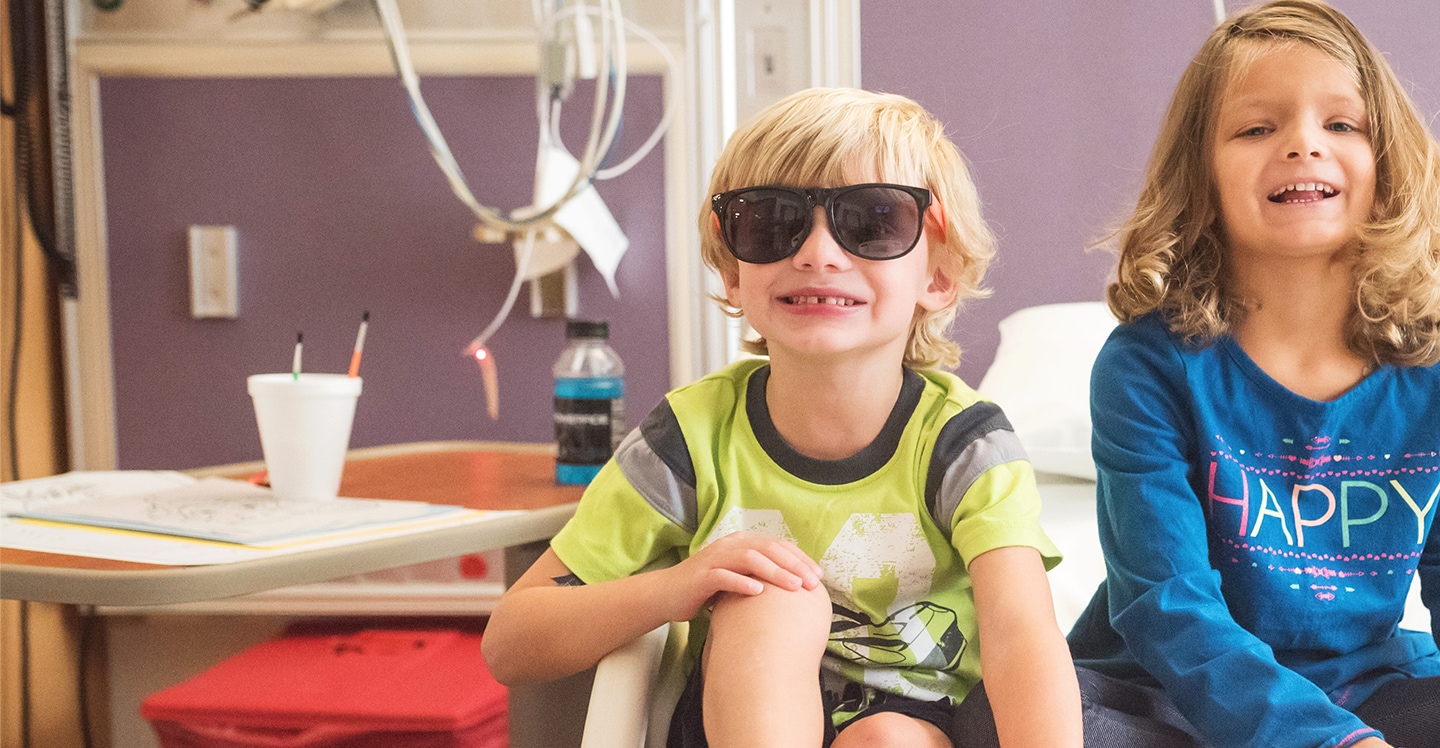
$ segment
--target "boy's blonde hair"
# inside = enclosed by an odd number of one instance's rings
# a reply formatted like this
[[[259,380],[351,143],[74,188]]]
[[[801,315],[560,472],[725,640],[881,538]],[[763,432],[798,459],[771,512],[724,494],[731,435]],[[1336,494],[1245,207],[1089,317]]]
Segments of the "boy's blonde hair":
[[[702,257],[708,266],[732,278],[739,266],[714,229],[709,195],[750,186],[834,187],[874,180],[928,188],[945,217],[945,241],[930,243],[931,261],[956,288],[955,302],[937,311],[918,310],[912,322],[903,364],[911,368],[955,367],[959,362],[960,346],[945,336],[963,300],[989,295],[980,283],[994,251],[994,237],[980,215],[978,195],[958,148],[946,137],[943,125],[910,98],[853,89],[817,88],[795,93],[766,108],[733,134],[717,161],[699,219]],[[766,354],[764,338],[744,341],[746,351]],[[717,298],[731,317],[744,314]]]
[[[1119,319],[1127,322],[1158,309],[1173,331],[1194,343],[1206,343],[1230,330],[1243,313],[1242,301],[1226,289],[1224,245],[1213,166],[1216,118],[1227,88],[1259,54],[1277,44],[1306,45],[1328,54],[1351,72],[1367,107],[1367,130],[1376,160],[1376,186],[1373,213],[1355,243],[1355,306],[1346,335],[1352,351],[1378,364],[1425,365],[1440,361],[1440,150],[1390,66],[1345,16],[1319,0],[1276,0],[1241,13],[1215,29],[1195,55],[1177,86],[1147,168],[1146,182],[1133,214],[1119,231],[1118,279],[1107,289],[1108,304]]]

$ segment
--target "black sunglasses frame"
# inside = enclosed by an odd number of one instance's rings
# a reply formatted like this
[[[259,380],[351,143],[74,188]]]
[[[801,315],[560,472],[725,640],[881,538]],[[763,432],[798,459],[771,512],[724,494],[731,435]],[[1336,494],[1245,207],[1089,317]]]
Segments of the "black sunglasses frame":
[[[755,256],[749,259],[736,250],[733,240],[733,230],[726,214],[726,207],[732,199],[745,193],[763,190],[780,191],[804,198],[808,208],[804,216],[804,231],[798,235],[803,240],[814,228],[813,210],[818,205],[824,208],[828,230],[839,246],[853,256],[874,261],[897,259],[908,254],[916,247],[924,230],[925,214],[932,202],[932,193],[926,188],[879,182],[857,184],[831,188],[801,188],[784,185],[758,185],[719,193],[711,196],[711,209],[718,220],[722,242],[736,259],[752,264],[767,264],[784,260],[797,254],[801,245],[795,242],[782,254],[765,259]],[[918,211],[916,231],[905,251],[881,257],[868,256],[847,245],[836,233],[835,198],[848,193],[868,188],[886,188],[901,191],[914,198]]]

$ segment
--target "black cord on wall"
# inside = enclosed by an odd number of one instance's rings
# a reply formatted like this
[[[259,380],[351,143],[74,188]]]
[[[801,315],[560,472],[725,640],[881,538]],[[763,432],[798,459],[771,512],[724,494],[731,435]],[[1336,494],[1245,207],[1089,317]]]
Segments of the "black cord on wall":
[[[6,395],[6,425],[8,441],[8,460],[11,479],[19,479],[17,406],[19,356],[23,333],[23,219],[25,202],[22,195],[29,192],[31,187],[29,176],[33,171],[33,137],[34,119],[33,50],[20,51],[22,47],[28,48],[34,36],[30,31],[35,10],[22,0],[10,0],[10,22],[14,99],[8,109],[15,124],[14,161],[15,165],[14,216],[14,268],[15,296],[12,321],[12,343],[8,365],[9,378]]]
[[[12,311],[12,332],[8,371],[9,378],[7,383],[6,404],[8,447],[8,457],[11,480],[19,480],[17,407],[18,401],[18,381],[21,347],[23,340],[24,283],[23,270],[23,243],[20,238],[21,223],[17,220],[14,233],[16,239],[14,247],[14,303]],[[18,217],[20,209],[20,202],[17,195],[14,207]]]
[[[8,459],[11,479],[19,479],[18,382],[24,327],[24,228],[28,225],[38,240],[39,247],[62,291],[71,296],[75,294],[75,265],[70,227],[72,208],[67,190],[58,195],[55,169],[62,168],[68,181],[68,138],[62,137],[57,143],[52,137],[52,114],[59,114],[62,123],[68,121],[68,90],[63,73],[65,58],[48,59],[49,54],[64,55],[56,40],[65,38],[64,4],[55,0],[9,0],[8,46],[11,51],[13,100],[1,102],[0,113],[13,121],[15,134],[14,245],[14,295],[12,342],[8,364],[9,380],[5,398],[7,415]],[[20,734],[23,748],[33,747],[31,604],[22,600],[19,605]],[[86,671],[89,621],[82,620],[78,678],[78,716],[84,747],[92,746]],[[59,108],[52,112],[52,84]],[[53,61],[59,73],[51,78]]]
[[[29,601],[19,601],[19,647],[21,692],[20,697],[20,720],[21,744],[23,748],[31,748],[31,705],[30,680]]]
[[[12,479],[18,479],[18,426],[15,413],[18,400],[17,378],[20,346],[22,339],[21,317],[23,310],[23,268],[20,211],[21,201],[17,189],[12,192],[15,221],[13,250],[15,254],[15,306],[13,310],[14,321],[6,398],[8,458]],[[31,748],[29,602],[18,600],[18,648],[20,692],[19,699],[19,712],[21,747]],[[0,113],[19,125],[20,74],[15,74],[16,101],[4,101]],[[9,42],[12,50],[17,46],[13,37]],[[17,136],[16,154],[18,166],[19,140]],[[13,55],[18,58],[20,54],[17,50]]]

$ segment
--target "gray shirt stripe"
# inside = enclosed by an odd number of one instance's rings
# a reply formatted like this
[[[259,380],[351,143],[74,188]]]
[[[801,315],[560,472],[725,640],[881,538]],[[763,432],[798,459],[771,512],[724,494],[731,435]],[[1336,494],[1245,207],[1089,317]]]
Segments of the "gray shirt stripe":
[[[994,402],[980,401],[952,416],[937,436],[930,460],[925,489],[925,499],[933,519],[944,532],[949,533],[961,499],[979,477],[995,466],[1026,457],[1024,450],[1002,410]]]
[[[942,530],[948,533],[952,526],[961,501],[967,492],[984,473],[997,466],[1010,462],[1027,458],[1024,448],[1012,430],[994,430],[976,439],[964,448],[958,458],[946,470],[933,504],[934,517]]]
[[[667,402],[662,402],[647,418],[644,424],[628,434],[617,449],[614,458],[623,475],[635,490],[660,514],[692,534],[698,530],[698,512],[694,473],[687,447],[677,421]]]

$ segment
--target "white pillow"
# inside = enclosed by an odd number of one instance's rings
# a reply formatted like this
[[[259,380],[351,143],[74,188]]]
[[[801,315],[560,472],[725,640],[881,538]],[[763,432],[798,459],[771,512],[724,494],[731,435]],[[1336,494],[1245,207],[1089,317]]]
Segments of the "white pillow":
[[[978,387],[979,391],[1003,408],[1037,471],[1095,480],[1096,475],[1090,449],[1089,382],[1094,360],[1117,321],[1102,301],[1043,305],[1021,309],[999,322],[1000,341],[994,360]]]

